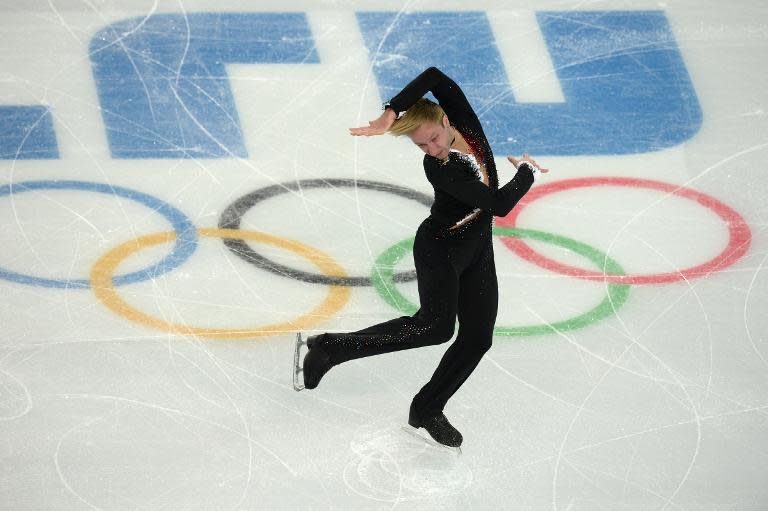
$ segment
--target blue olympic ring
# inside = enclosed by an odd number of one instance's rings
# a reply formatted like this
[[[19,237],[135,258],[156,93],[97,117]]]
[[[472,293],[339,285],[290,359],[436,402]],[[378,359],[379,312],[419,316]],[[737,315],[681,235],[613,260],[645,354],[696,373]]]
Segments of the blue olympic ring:
[[[81,181],[27,181],[29,182],[14,183],[0,187],[0,197],[17,193],[38,190],[78,190],[101,193],[123,197],[144,205],[163,215],[172,225],[176,235],[176,242],[172,252],[159,262],[145,269],[114,277],[113,285],[122,285],[152,279],[176,268],[185,262],[196,249],[198,241],[197,231],[190,219],[179,210],[167,203],[147,194],[119,186]],[[52,288],[90,288],[90,280],[84,279],[59,280],[36,277],[14,272],[0,267],[0,278],[14,282]]]

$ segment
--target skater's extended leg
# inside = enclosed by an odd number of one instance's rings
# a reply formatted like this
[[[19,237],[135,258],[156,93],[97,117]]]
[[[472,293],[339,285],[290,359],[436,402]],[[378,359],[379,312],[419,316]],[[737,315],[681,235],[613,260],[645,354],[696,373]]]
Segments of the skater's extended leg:
[[[432,269],[426,277],[419,279],[419,289],[421,308],[414,316],[403,316],[354,332],[341,334],[333,333],[324,334],[312,338],[311,347],[322,346],[336,364],[354,359],[445,342],[451,339],[455,327],[458,289],[458,278],[451,267],[439,269]]]
[[[430,253],[430,258],[421,258],[420,253],[415,250],[414,257],[416,264],[421,309],[413,316],[405,316],[391,320],[354,332],[341,334],[335,333],[328,333],[310,337],[308,341],[309,352],[304,361],[304,378],[306,388],[314,389],[326,372],[335,365],[354,359],[442,343],[450,340],[454,332],[458,302],[459,277],[450,259],[441,260],[436,257],[437,251]]]

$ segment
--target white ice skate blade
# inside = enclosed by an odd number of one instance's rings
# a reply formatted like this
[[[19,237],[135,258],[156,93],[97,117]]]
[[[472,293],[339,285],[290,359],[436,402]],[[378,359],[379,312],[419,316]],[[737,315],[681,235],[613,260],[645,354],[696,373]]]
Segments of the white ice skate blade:
[[[305,346],[307,343],[302,338],[301,333],[296,333],[296,340],[293,363],[293,387],[297,392],[305,389],[304,383],[300,381],[299,375],[301,374],[301,380],[303,380],[303,368],[300,364],[300,358],[301,346]]]
[[[436,441],[424,430],[415,428],[409,425],[406,425],[402,427],[405,432],[414,437],[419,439],[429,445],[450,453],[460,456],[462,453],[461,447],[455,447],[447,446]]]

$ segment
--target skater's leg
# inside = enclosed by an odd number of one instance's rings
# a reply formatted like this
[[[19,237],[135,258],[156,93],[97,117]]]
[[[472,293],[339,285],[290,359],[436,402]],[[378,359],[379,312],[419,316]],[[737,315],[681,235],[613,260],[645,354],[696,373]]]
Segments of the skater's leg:
[[[417,415],[430,416],[440,414],[447,402],[475,369],[484,354],[490,349],[498,306],[498,288],[492,246],[489,239],[476,262],[461,275],[458,299],[459,332],[456,339],[446,352],[430,380],[414,398],[412,408]]]
[[[354,359],[442,343],[451,339],[455,326],[458,300],[459,280],[457,273],[450,264],[444,264],[437,267],[417,267],[417,275],[421,309],[413,316],[405,316],[386,321],[352,333],[327,333],[313,338],[309,348],[321,347],[328,355],[334,365]]]
[[[421,309],[412,317],[405,316],[384,322],[355,332],[343,334],[328,333],[308,338],[309,351],[304,360],[304,375],[305,387],[311,389],[316,387],[321,379],[333,366],[354,359],[442,343],[450,340],[454,331],[458,301],[459,278],[453,262],[455,256],[447,250],[446,246],[438,241],[427,239],[417,234],[414,255]]]

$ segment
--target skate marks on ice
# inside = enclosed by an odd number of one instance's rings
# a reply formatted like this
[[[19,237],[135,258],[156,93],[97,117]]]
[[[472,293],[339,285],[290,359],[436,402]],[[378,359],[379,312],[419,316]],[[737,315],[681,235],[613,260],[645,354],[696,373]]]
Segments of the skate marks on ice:
[[[355,493],[371,500],[394,503],[404,501],[416,503],[422,500],[434,503],[434,499],[444,497],[455,498],[463,494],[473,481],[472,471],[459,455],[448,449],[431,445],[403,429],[401,425],[392,423],[378,423],[362,427],[350,441],[351,459],[346,465],[343,475],[346,486]]]
[[[28,389],[22,382],[9,373],[0,369],[0,422],[18,419],[27,414],[31,409],[31,397]]]

